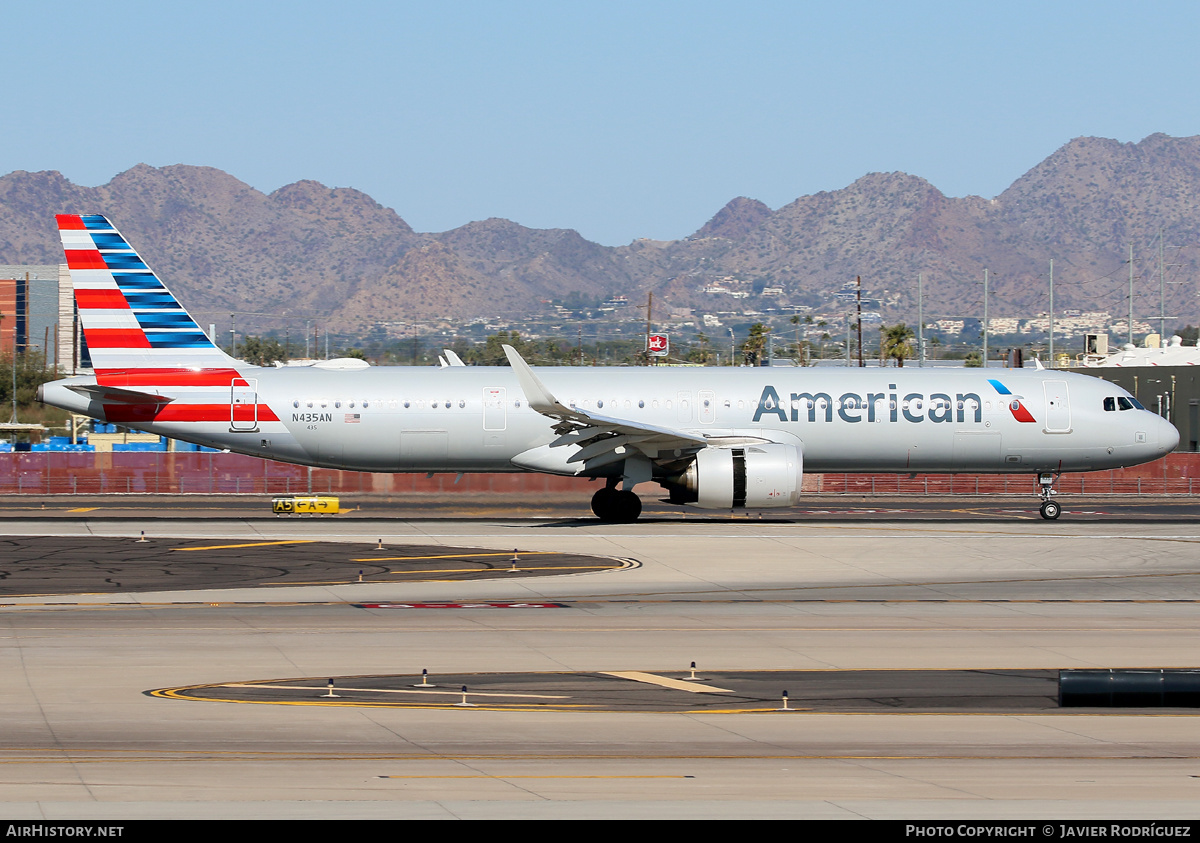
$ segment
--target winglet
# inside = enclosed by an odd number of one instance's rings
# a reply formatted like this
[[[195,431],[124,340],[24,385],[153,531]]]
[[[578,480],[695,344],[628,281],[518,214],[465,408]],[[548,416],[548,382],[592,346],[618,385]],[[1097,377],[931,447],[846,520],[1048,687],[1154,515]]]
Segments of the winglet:
[[[560,404],[555,397],[536,376],[529,365],[512,346],[505,344],[502,347],[507,358],[517,377],[520,386],[530,407],[539,413],[556,417],[573,413],[570,409]]]

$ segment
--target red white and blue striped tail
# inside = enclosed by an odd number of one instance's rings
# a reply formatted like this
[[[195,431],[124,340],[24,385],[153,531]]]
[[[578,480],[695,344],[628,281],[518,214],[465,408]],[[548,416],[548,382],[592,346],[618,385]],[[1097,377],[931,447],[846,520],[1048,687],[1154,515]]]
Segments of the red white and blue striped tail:
[[[229,371],[239,364],[218,348],[104,215],[62,215],[57,220],[85,339],[99,380],[104,383],[107,375],[140,373],[149,376],[217,369]]]

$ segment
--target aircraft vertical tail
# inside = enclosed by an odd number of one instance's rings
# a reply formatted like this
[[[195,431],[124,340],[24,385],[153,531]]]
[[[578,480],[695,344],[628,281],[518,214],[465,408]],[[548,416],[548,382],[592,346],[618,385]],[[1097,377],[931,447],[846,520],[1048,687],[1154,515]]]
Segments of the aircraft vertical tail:
[[[237,375],[238,362],[218,348],[105,216],[61,214],[57,220],[85,339],[99,383],[128,382],[130,375],[147,384],[161,376],[172,382],[222,370],[218,378],[228,383],[227,374]]]

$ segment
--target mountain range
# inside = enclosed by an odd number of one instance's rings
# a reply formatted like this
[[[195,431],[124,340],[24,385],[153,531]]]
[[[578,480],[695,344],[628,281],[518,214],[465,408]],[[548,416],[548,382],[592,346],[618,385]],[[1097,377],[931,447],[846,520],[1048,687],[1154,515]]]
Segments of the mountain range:
[[[991,316],[1032,316],[1047,309],[1049,261],[1054,260],[1055,309],[1105,310],[1120,318],[1128,312],[1129,246],[1134,246],[1135,318],[1151,321],[1160,313],[1160,232],[1166,313],[1180,326],[1199,318],[1196,280],[1200,263],[1200,138],[1154,134],[1135,144],[1088,137],[1069,141],[995,197],[948,197],[919,176],[899,172],[867,174],[845,188],[804,196],[776,210],[752,198],[735,197],[692,236],[676,241],[637,240],[620,248],[594,244],[570,229],[531,229],[505,219],[487,219],[441,233],[417,233],[396,213],[360,191],[301,180],[266,195],[220,170],[203,166],[132,167],[98,188],[75,185],[56,171],[14,172],[0,178],[0,264],[60,263],[54,213],[106,213],[201,321],[222,321],[230,313],[273,313],[315,318],[335,331],[364,332],[378,322],[466,322],[481,317],[506,323],[548,312],[549,302],[575,291],[593,299],[622,294],[637,302],[654,291],[656,313],[753,311],[790,304],[836,313],[834,293],[859,276],[887,322],[916,320],[918,272],[924,276],[925,319],[982,315],[982,271],[989,269]]]

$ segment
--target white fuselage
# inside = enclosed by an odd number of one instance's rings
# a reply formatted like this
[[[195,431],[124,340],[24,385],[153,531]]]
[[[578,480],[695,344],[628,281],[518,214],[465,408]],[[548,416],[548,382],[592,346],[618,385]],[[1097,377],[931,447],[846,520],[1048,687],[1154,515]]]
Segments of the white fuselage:
[[[1095,378],[1049,370],[870,368],[584,368],[537,368],[537,375],[562,403],[590,413],[691,433],[718,442],[749,436],[801,447],[805,472],[1001,472],[1084,471],[1133,465],[1154,459],[1174,449],[1179,435],[1167,421],[1143,409],[1105,409],[1105,398],[1129,397],[1123,389]],[[73,378],[45,385],[42,396],[47,403],[173,438],[287,462],[374,472],[494,472],[532,469],[567,474],[582,473],[582,465],[536,455],[555,438],[552,421],[531,408],[512,369],[505,367],[378,367],[346,371],[304,367],[260,368],[238,365],[244,383],[154,388],[168,402],[158,406],[116,403],[69,387],[96,383],[92,378]]]

